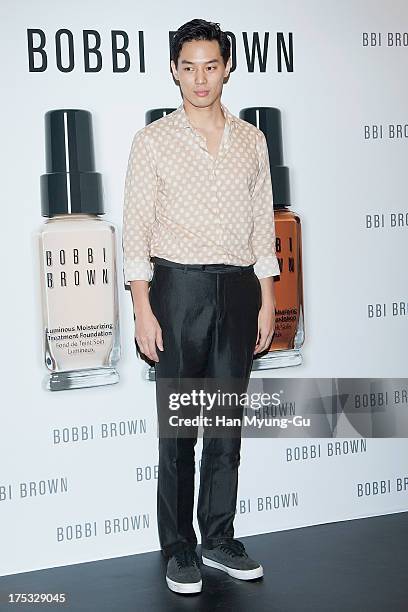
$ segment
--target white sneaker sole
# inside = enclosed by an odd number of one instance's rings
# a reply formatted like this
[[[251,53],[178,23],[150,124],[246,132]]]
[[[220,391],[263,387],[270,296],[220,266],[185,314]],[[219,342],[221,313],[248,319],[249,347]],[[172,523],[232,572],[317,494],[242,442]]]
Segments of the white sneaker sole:
[[[166,576],[166,581],[169,588],[173,591],[179,593],[192,593],[201,592],[202,588],[202,580],[192,583],[180,583],[172,580]]]
[[[205,565],[224,571],[234,578],[245,580],[248,580],[261,577],[263,576],[263,569],[262,564],[258,567],[251,570],[241,570],[229,567],[221,563],[208,558],[202,555],[202,560]]]

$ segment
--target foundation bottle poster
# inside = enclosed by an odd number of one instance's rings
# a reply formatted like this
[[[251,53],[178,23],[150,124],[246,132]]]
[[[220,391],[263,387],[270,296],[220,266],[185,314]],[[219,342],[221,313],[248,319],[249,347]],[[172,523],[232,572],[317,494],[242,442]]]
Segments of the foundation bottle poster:
[[[274,276],[276,328],[269,348],[252,360],[248,392],[257,404],[246,409],[259,424],[244,430],[235,523],[236,538],[406,512],[406,446],[408,285],[406,275],[408,216],[406,192],[407,100],[406,68],[408,4],[398,0],[389,5],[378,0],[272,3],[208,3],[203,6],[181,3],[72,1],[64,7],[50,0],[2,2],[0,47],[2,59],[1,169],[3,291],[1,305],[3,331],[0,448],[0,577],[158,551],[157,494],[159,456],[155,364],[141,355],[136,344],[134,304],[123,274],[123,211],[126,173],[134,134],[175,113],[183,98],[170,66],[170,42],[179,25],[197,17],[219,23],[231,42],[231,71],[222,86],[222,102],[238,121],[262,132],[267,144],[273,200],[269,208],[275,230],[274,243],[280,274]],[[313,427],[267,426],[267,418],[291,418],[300,414],[313,417]],[[203,440],[199,435],[194,458],[195,482],[198,491]],[[233,239],[235,216],[220,220],[224,237]],[[242,339],[248,331],[245,323],[233,332]],[[203,180],[198,186],[204,198],[210,186]],[[262,406],[262,392],[273,398]]]

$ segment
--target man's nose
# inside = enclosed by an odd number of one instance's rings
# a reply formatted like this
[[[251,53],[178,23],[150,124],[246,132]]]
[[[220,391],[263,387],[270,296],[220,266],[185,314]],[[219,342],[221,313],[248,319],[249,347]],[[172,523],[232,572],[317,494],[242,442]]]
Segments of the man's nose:
[[[195,78],[196,83],[199,83],[206,82],[206,79],[204,70],[199,68],[196,72],[196,80]]]

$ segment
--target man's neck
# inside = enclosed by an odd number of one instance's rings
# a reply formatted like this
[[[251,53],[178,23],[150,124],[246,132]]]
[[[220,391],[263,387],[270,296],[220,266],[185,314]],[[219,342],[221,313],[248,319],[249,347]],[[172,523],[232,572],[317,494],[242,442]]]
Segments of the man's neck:
[[[196,107],[187,100],[183,98],[183,103],[184,109],[192,126],[198,129],[201,129],[205,131],[210,131],[216,129],[222,129],[225,124],[225,117],[221,107],[220,98],[217,98],[212,104],[206,107]]]

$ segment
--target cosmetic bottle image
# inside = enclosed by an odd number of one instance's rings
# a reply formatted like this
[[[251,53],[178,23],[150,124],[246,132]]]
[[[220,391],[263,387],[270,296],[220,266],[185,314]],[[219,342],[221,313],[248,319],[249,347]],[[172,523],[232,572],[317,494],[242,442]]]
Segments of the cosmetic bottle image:
[[[152,123],[156,120],[161,118],[167,115],[176,110],[175,108],[158,108],[154,109],[151,109],[145,112],[145,125]]]
[[[301,220],[298,214],[288,209],[290,205],[289,168],[283,165],[283,156],[281,114],[279,108],[267,107],[251,107],[240,110],[239,117],[251,123],[263,131],[268,145],[273,195],[276,243],[276,252],[280,269],[280,275],[274,277],[274,288],[276,300],[275,332],[269,350],[260,356],[254,355],[252,370],[257,370],[298,365],[302,363],[301,348],[304,342],[304,312],[303,289]]]
[[[117,281],[117,230],[115,225],[100,218],[104,213],[101,175],[95,171],[92,119],[90,111],[76,109],[58,109],[45,112],[45,134],[46,174],[41,176],[41,200],[42,216],[47,218],[37,234],[38,238],[42,308],[42,332],[44,363],[49,372],[44,382],[45,389],[53,391],[112,384],[120,381],[116,366],[120,357],[120,338]]]

